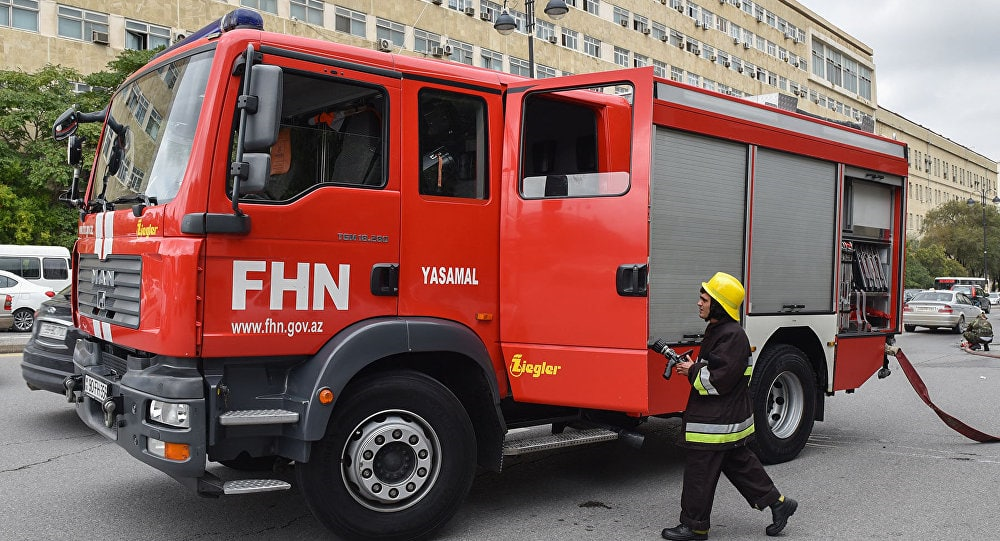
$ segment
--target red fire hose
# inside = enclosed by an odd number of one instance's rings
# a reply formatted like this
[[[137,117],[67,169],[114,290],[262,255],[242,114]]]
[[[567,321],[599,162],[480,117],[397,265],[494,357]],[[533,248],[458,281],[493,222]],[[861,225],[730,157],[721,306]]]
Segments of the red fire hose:
[[[945,424],[969,439],[982,443],[1000,442],[1000,437],[989,435],[973,428],[938,408],[931,400],[926,386],[904,354],[899,348],[892,346],[886,346],[886,352],[895,357],[911,385],[923,402],[931,408]]]

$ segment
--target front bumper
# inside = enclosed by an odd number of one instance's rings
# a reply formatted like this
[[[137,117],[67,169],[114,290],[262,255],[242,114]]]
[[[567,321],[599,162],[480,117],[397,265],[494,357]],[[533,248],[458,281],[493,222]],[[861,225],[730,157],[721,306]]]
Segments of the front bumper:
[[[66,378],[74,373],[73,359],[70,353],[64,352],[54,352],[34,345],[30,342],[24,346],[21,366],[22,376],[29,388],[48,391],[63,395],[65,391],[63,382]]]
[[[67,398],[76,403],[77,414],[85,424],[119,445],[139,460],[167,474],[186,485],[197,488],[198,479],[204,475],[207,457],[206,442],[206,415],[203,378],[194,361],[188,359],[119,357],[102,350],[100,343],[82,339],[77,341],[73,356],[75,374],[68,382]],[[164,425],[150,421],[148,416],[149,404],[153,400],[189,405],[189,427],[181,428]],[[170,460],[151,453],[148,449],[150,438],[164,442],[189,445],[189,456],[185,461]],[[106,385],[106,398],[102,400],[94,396],[93,389],[101,389]],[[84,391],[88,379],[91,392]]]

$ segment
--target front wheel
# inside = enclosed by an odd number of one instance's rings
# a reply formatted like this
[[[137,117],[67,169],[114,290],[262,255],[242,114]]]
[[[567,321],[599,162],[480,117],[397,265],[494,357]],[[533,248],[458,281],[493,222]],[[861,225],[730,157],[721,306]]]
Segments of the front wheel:
[[[314,443],[309,462],[296,465],[297,479],[311,512],[327,527],[346,539],[377,540],[421,539],[430,535],[450,519],[464,500],[471,486],[475,471],[476,445],[472,424],[463,406],[450,390],[426,375],[409,370],[369,376],[349,386],[336,405],[323,440]]]
[[[779,345],[764,352],[756,363],[750,385],[750,390],[753,404],[756,438],[752,447],[762,462],[772,464],[785,462],[796,457],[804,447],[813,427],[815,415],[816,385],[815,375],[803,352],[797,348],[787,345]]]

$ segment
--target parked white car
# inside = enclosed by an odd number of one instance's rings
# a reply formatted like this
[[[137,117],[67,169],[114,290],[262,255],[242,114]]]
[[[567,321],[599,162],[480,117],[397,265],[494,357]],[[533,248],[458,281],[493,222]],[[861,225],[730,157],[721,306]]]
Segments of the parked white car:
[[[6,306],[8,295],[10,299],[10,309],[12,320],[9,326],[0,330],[7,330],[11,329],[21,332],[27,332],[32,330],[35,314],[43,302],[55,296],[55,292],[51,288],[35,285],[23,278],[12,273],[0,270],[0,298]]]
[[[989,295],[990,302],[992,305],[996,305],[1000,304],[1000,292],[990,292]]]

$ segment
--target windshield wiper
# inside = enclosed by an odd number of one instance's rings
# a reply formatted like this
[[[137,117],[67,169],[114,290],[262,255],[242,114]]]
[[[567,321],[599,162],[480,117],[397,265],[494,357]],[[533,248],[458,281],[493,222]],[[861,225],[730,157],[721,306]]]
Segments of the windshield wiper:
[[[142,212],[145,207],[157,205],[157,199],[155,196],[151,197],[143,193],[139,193],[131,196],[124,196],[117,198],[109,203],[113,205],[128,203],[136,203],[132,208],[134,217],[141,217]]]

